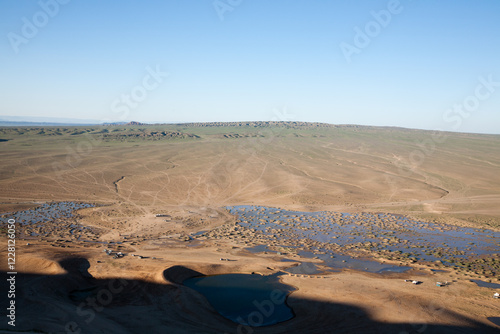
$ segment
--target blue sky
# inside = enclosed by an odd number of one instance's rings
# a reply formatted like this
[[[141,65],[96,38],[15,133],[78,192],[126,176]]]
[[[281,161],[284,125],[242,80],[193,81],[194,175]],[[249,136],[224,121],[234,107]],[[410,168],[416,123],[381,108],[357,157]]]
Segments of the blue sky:
[[[116,1],[74,0],[0,1],[0,88],[2,92],[0,115],[35,116],[93,119],[105,121],[180,122],[203,121],[280,120],[316,121],[338,124],[382,125],[467,132],[500,133],[500,0],[399,1],[239,0]]]

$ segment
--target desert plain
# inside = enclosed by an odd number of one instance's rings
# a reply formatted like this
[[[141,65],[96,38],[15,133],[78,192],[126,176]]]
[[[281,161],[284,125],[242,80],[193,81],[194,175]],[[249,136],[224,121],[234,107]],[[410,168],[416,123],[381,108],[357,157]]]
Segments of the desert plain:
[[[493,298],[500,285],[500,136],[393,128],[294,122],[236,122],[153,125],[138,124],[95,126],[0,127],[0,194],[2,271],[8,274],[8,219],[16,220],[15,246],[16,294],[15,327],[1,321],[0,330],[7,333],[430,333],[494,333],[500,331],[500,299]],[[200,294],[182,283],[191,277],[238,273],[256,275],[276,275],[280,282],[294,288],[285,300],[294,317],[268,326],[258,326],[260,319],[272,316],[272,310],[265,308],[251,321],[241,325],[223,316]],[[347,265],[367,260],[390,269],[378,271]],[[256,216],[255,222],[231,209],[242,207]],[[326,261],[325,257],[344,259],[336,265]],[[9,292],[9,282],[3,279],[2,294]],[[322,229],[326,221],[333,222],[329,229]],[[270,215],[267,208],[280,212]]]

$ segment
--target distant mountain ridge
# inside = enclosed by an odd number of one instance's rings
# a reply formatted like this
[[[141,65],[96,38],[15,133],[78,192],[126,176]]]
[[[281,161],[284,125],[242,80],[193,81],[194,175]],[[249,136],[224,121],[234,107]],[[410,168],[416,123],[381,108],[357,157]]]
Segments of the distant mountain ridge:
[[[436,132],[444,132],[468,134],[476,134],[471,132],[464,132],[410,128],[395,126],[365,125],[353,124],[335,124],[319,122],[293,121],[235,121],[213,122],[171,122],[173,123],[161,122],[146,123],[135,121],[105,122],[102,121],[64,118],[42,117],[34,117],[34,118],[19,116],[0,116],[0,127],[39,127],[62,126],[127,126],[132,127],[143,126],[147,127],[170,126],[175,126],[188,128],[221,127],[236,127],[269,128],[304,129],[340,128],[360,130],[363,129],[375,129],[396,130],[413,131]],[[478,134],[498,136],[500,134],[490,133],[478,133]]]

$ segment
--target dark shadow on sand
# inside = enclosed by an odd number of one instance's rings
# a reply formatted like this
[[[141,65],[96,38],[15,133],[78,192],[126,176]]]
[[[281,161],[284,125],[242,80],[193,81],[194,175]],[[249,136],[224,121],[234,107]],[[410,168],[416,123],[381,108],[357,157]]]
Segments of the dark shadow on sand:
[[[294,308],[295,317],[288,321],[267,327],[253,327],[239,325],[219,315],[199,293],[180,284],[185,279],[203,274],[182,266],[170,267],[164,271],[163,275],[166,280],[175,284],[157,284],[144,281],[118,278],[114,279],[95,279],[89,273],[90,262],[83,258],[73,258],[60,261],[61,265],[68,273],[60,275],[42,275],[17,273],[16,278],[16,328],[9,326],[5,320],[0,323],[0,332],[9,332],[14,329],[19,332],[63,333],[187,333],[378,333],[483,333],[499,333],[498,327],[488,326],[469,318],[444,310],[442,314],[452,315],[467,326],[447,326],[431,324],[399,323],[381,323],[370,318],[363,309],[354,306],[337,303],[327,303],[315,300],[299,299],[292,296],[289,305]],[[9,291],[5,272],[0,284],[2,291]],[[1,307],[7,307],[8,299],[2,298]],[[499,318],[493,318],[493,323]]]

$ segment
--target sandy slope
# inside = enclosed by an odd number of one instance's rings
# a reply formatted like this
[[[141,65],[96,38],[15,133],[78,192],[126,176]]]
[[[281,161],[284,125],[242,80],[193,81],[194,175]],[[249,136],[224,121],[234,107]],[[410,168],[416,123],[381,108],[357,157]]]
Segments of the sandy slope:
[[[183,241],[187,233],[213,228],[234,220],[220,207],[237,204],[256,204],[303,210],[360,211],[387,211],[425,217],[437,221],[499,229],[500,223],[500,136],[447,134],[439,140],[430,132],[399,129],[352,127],[319,128],[256,128],[252,126],[212,128],[170,126],[170,130],[196,134],[196,139],[148,141],[144,138],[122,141],[105,141],[98,136],[70,135],[39,136],[27,130],[18,134],[3,131],[10,140],[2,143],[2,158],[0,162],[0,207],[2,212],[25,209],[37,201],[77,200],[108,205],[80,211],[79,223],[102,228],[101,241],[132,240],[123,251],[149,257],[142,260],[129,255],[122,259],[112,260],[102,252],[102,246],[50,240],[30,240],[31,246],[18,242],[18,330],[38,330],[46,332],[121,333],[168,332],[177,333],[323,333],[327,332],[350,333],[485,333],[494,330],[487,317],[500,317],[499,301],[491,298],[491,290],[478,287],[456,273],[430,273],[417,277],[425,283],[417,286],[402,282],[413,273],[383,277],[353,272],[331,273],[322,278],[283,276],[282,281],[298,288],[287,300],[297,314],[293,320],[266,328],[240,328],[214,311],[201,296],[179,284],[182,279],[195,275],[240,272],[270,274],[291,265],[269,255],[254,255],[244,252],[229,240],[201,241],[197,247],[187,247]],[[70,299],[72,291],[96,286],[96,292],[114,290],[103,309]],[[450,287],[439,288],[433,284],[438,280],[454,281]],[[154,217],[156,213],[170,214],[165,221]],[[5,239],[1,239],[2,258],[6,258]],[[237,261],[220,261],[222,256]],[[103,129],[92,129],[87,133],[97,133]],[[0,330],[8,329],[3,321]]]
[[[99,140],[98,134],[93,137],[70,136],[56,141],[53,137],[21,137],[2,143],[0,196],[4,201],[55,200],[74,199],[112,203],[120,201],[134,205],[149,206],[182,205],[219,207],[223,205],[251,203],[283,206],[305,210],[342,208],[355,209],[386,207],[396,210],[435,214],[445,213],[467,218],[478,216],[495,221],[498,219],[500,151],[500,136],[448,134],[438,144],[432,132],[377,128],[304,130],[298,129],[290,130],[276,129],[270,132],[248,128],[222,129],[218,132],[237,132],[245,134],[261,131],[262,137],[225,138],[212,134],[199,133],[200,139],[173,141],[140,141],[110,142]],[[186,128],[192,133],[202,130]]]
[[[288,298],[288,303],[294,310],[296,317],[284,323],[262,328],[242,328],[217,314],[203,298],[193,291],[178,284],[185,278],[202,274],[253,272],[269,274],[284,268],[291,263],[276,262],[271,256],[255,256],[227,247],[208,247],[200,249],[170,248],[136,251],[145,256],[155,256],[162,259],[139,259],[129,257],[113,261],[98,249],[75,249],[70,252],[57,250],[43,245],[33,245],[19,249],[19,272],[17,280],[19,294],[16,300],[18,307],[17,329],[62,332],[67,328],[80,328],[85,333],[138,333],[146,330],[157,334],[162,328],[174,333],[213,333],[217,332],[238,333],[242,332],[269,333],[303,332],[321,333],[333,328],[338,333],[371,332],[401,333],[425,329],[425,333],[481,333],[495,332],[485,318],[498,316],[500,309],[497,301],[491,298],[488,289],[479,288],[467,280],[455,278],[450,286],[443,288],[434,287],[434,281],[454,278],[449,273],[395,274],[384,276],[346,271],[324,275],[282,275],[282,281],[297,288]],[[94,304],[81,300],[75,301],[68,298],[74,290],[96,287]],[[403,282],[404,278],[417,278],[425,283],[417,286]],[[219,261],[220,256],[229,257],[235,261]],[[4,323],[0,328],[7,329]]]

